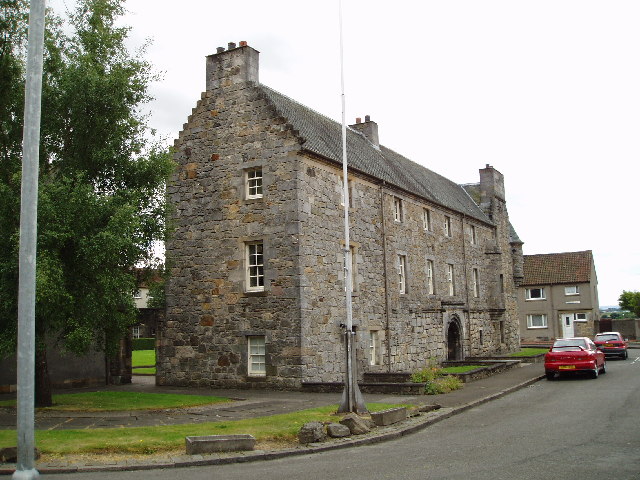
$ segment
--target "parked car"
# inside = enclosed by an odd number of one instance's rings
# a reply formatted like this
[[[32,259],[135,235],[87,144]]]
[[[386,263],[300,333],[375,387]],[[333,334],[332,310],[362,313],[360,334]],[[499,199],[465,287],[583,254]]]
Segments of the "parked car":
[[[628,359],[628,343],[619,332],[603,332],[595,335],[594,342],[597,347],[601,349],[606,355],[612,355],[619,356],[624,359]]]
[[[587,337],[576,337],[574,338],[565,338],[556,340],[550,350],[545,355],[545,372],[547,380],[553,380],[556,374],[561,374],[581,372],[585,372],[590,373],[593,378],[597,378],[600,373],[606,373],[606,368],[605,355],[603,351],[597,348],[593,341]]]

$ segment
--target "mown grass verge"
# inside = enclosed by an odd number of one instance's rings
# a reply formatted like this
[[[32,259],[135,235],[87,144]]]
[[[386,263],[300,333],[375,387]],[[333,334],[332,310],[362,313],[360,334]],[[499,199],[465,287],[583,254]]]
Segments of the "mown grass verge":
[[[228,434],[251,434],[260,442],[292,442],[296,440],[298,431],[304,423],[313,421],[326,422],[338,421],[341,416],[335,415],[337,404],[297,412],[233,421],[209,423],[127,428],[35,431],[36,445],[41,452],[52,455],[83,454],[151,454],[183,449],[186,436]],[[0,430],[0,445],[15,445],[15,430]],[[375,403],[366,405],[370,411],[377,411],[403,405]]]
[[[100,391],[98,392],[88,392],[53,395],[53,406],[40,409],[44,410],[71,411],[87,411],[91,412],[108,411],[141,410],[155,410],[171,408],[183,408],[225,402],[229,403],[230,399],[223,397],[195,395],[164,394],[116,391]],[[5,400],[0,402],[0,406],[16,407],[16,400]]]
[[[512,357],[517,357],[532,356],[548,352],[550,348],[535,348],[532,347],[528,348],[524,348],[522,349],[518,352],[513,353],[508,356]]]

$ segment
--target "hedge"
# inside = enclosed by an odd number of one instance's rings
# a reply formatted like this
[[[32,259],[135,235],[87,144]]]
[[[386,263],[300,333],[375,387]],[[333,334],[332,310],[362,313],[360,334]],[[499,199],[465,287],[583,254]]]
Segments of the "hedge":
[[[156,338],[133,338],[132,341],[132,350],[154,350],[155,348]]]

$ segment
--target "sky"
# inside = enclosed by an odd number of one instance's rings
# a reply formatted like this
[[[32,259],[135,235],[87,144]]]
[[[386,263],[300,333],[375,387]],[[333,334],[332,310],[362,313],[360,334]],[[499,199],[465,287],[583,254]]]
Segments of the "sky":
[[[640,3],[636,0],[394,0],[343,0],[342,9],[346,116],[348,124],[368,114],[378,124],[380,143],[460,184],[479,182],[478,170],[488,163],[504,174],[509,215],[527,254],[593,250],[601,306],[615,305],[622,290],[640,290],[640,229],[636,186],[640,178],[640,27]],[[234,1],[188,0],[127,0],[123,23],[132,27],[130,45],[135,49],[151,38],[146,57],[164,77],[152,85],[151,125],[172,144],[205,87],[205,57],[231,42],[245,41],[260,52],[260,82],[335,120],[341,121],[339,0],[252,0]],[[51,0],[47,3],[60,14],[75,3],[71,0]]]

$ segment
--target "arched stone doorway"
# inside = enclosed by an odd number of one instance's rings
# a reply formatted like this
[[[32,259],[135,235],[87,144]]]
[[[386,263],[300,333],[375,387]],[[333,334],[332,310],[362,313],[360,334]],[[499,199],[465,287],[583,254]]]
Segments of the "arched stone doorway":
[[[449,361],[462,360],[462,351],[461,330],[457,318],[453,318],[450,322],[447,329],[447,360]]]

